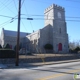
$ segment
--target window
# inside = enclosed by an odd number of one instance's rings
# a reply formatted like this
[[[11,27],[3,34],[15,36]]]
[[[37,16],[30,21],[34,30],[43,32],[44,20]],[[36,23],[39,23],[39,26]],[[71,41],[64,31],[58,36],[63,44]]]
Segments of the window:
[[[33,41],[31,41],[31,44],[33,44]]]
[[[58,18],[61,18],[61,14],[62,13],[58,12]]]
[[[61,33],[61,27],[59,30],[59,33]]]
[[[65,45],[64,46],[65,48]]]
[[[35,45],[37,43],[37,39],[35,39],[34,42]]]

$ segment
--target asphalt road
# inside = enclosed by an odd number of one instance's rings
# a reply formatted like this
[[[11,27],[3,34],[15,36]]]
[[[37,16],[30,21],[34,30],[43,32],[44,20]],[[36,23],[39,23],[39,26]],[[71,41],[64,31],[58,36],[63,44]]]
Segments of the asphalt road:
[[[0,80],[74,80],[73,76],[75,72],[76,73],[80,73],[80,62],[73,62],[69,63],[58,64],[50,65],[46,65],[41,67],[27,68],[19,68],[17,69],[18,68],[10,69],[0,69]]]

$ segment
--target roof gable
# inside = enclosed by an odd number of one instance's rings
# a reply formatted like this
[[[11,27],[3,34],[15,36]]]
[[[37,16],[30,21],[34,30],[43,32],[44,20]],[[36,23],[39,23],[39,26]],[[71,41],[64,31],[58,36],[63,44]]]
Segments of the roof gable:
[[[15,36],[17,36],[17,32],[15,31],[4,30],[4,35],[9,36],[17,37]],[[27,37],[25,36],[29,34],[30,33],[20,32],[20,37]]]

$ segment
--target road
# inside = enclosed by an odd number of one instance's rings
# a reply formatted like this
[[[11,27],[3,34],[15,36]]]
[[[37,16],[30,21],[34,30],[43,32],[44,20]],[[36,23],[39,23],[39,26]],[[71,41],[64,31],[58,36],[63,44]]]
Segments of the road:
[[[20,68],[6,69],[0,69],[0,80],[74,80],[73,77],[74,73],[80,73],[80,62],[72,62],[70,63],[56,64],[51,65],[47,65],[39,67],[29,68]]]

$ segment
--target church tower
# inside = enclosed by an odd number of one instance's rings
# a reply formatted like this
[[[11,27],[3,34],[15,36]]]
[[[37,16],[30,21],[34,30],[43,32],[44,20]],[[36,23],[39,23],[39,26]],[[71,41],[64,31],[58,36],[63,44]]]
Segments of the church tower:
[[[68,44],[68,36],[66,27],[65,14],[65,9],[62,7],[54,4],[52,5],[46,9],[45,10],[44,12],[45,16],[45,27],[49,26],[47,25],[52,26],[52,37],[53,41],[52,42],[53,46],[53,50],[54,52],[67,53],[69,51]]]

